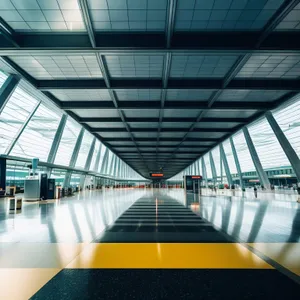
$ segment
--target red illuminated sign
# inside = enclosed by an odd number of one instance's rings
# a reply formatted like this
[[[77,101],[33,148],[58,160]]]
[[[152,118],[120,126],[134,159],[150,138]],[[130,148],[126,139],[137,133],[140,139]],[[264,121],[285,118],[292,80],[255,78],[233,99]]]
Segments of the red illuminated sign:
[[[153,173],[152,172],[151,177],[162,177],[165,175],[162,173]]]
[[[202,176],[192,176],[192,179],[202,179]]]

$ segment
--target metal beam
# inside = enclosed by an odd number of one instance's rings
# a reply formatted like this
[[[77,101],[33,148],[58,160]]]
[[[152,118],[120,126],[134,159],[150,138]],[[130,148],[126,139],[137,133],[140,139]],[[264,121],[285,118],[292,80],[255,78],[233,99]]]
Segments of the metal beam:
[[[291,79],[247,78],[232,79],[225,87],[223,84],[223,80],[214,78],[208,79],[186,79],[182,78],[182,79],[169,78],[166,89],[197,89],[210,90],[214,89],[216,90],[239,89],[262,90],[281,90],[300,91],[299,85],[300,81],[299,79]],[[163,80],[153,79],[129,78],[125,79],[110,79],[110,86],[106,85],[105,79],[69,79],[47,80],[40,80],[36,81],[37,87],[39,90],[46,91],[53,89],[115,89],[160,89],[164,88]]]
[[[208,187],[208,182],[207,173],[206,166],[204,161],[204,157],[201,158],[202,169],[203,177],[205,181],[205,186]]]
[[[235,146],[233,140],[233,139],[231,136],[229,139],[233,155],[235,163],[239,178],[241,188],[243,189],[244,187],[243,177],[239,161]]]
[[[85,128],[81,128],[81,129],[77,138],[72,154],[69,164],[70,169],[71,168],[75,168],[76,163],[81,145],[84,133]],[[71,179],[72,173],[71,171],[68,171],[65,176],[64,184],[64,187],[69,187]]]
[[[186,141],[201,142],[216,142],[220,139],[214,138],[187,138]],[[114,137],[112,138],[104,138],[104,141],[107,142],[113,142],[118,141],[127,142],[131,142],[133,141],[129,138]],[[154,142],[158,139],[154,138],[136,138],[135,140],[138,142]],[[180,138],[161,138],[161,142],[162,141],[179,142],[183,140]]]
[[[228,133],[232,131],[234,129],[226,128],[195,128],[194,127],[193,132],[206,133],[213,132]],[[110,127],[107,124],[107,128],[97,128],[91,127],[90,130],[92,132],[112,133],[119,132],[126,132],[128,131],[124,128],[118,128]],[[157,128],[131,128],[131,132],[157,132]],[[185,132],[187,128],[163,128],[162,127],[161,132]]]
[[[82,16],[90,41],[92,47],[95,48],[96,46],[96,42],[93,27],[89,11],[88,4],[86,0],[78,0],[79,5],[81,9],[81,12]]]
[[[67,119],[67,115],[63,114],[61,118],[60,122],[56,131],[56,133],[52,142],[52,145],[50,151],[48,155],[47,162],[50,163],[54,163],[57,152],[63,133],[66,123]]]
[[[233,183],[231,174],[229,166],[226,155],[225,154],[224,147],[223,149],[223,145],[222,143],[219,145],[220,149],[220,157],[223,162],[224,167],[226,176],[227,178],[228,184],[231,186]]]
[[[256,48],[259,48],[264,41],[270,36],[275,29],[281,22],[300,2],[299,0],[287,0],[289,1],[284,1],[280,8],[279,8],[268,22],[261,33],[258,39],[256,44]]]
[[[18,85],[20,78],[15,75],[10,75],[5,81],[1,87],[0,90],[0,114],[1,114],[5,106],[13,93]]]
[[[166,38],[166,48],[168,48],[168,50],[171,46],[171,42],[174,29],[175,25],[175,17],[177,4],[177,0],[168,0],[168,14],[167,19]]]
[[[95,162],[95,164],[93,168],[94,171],[97,172],[98,172],[99,168],[99,166],[101,154],[102,143],[99,143],[99,148]]]
[[[206,102],[190,101],[176,101],[168,103],[164,108],[167,109],[188,110],[192,110],[199,109],[197,110],[207,111],[215,109],[230,110],[259,110],[264,111],[269,110],[274,108],[274,105],[272,103],[264,102],[221,102],[215,103],[215,105],[209,108]],[[61,109],[65,110],[76,109],[103,109],[101,110],[110,109],[108,110],[115,109],[115,107],[111,101],[65,101],[61,103]],[[146,110],[161,109],[160,101],[121,101],[118,107],[119,110]]]
[[[107,124],[108,123],[113,123],[115,122],[120,123],[123,121],[119,118],[95,117],[85,117],[79,119],[80,124],[81,123],[94,123],[94,122]],[[222,118],[205,118],[201,119],[200,123],[216,123],[220,122],[233,123],[243,123],[243,124],[247,123],[247,118],[224,118],[220,117]],[[164,123],[168,122],[177,123],[191,123],[195,121],[195,118],[187,117],[164,117],[164,120],[163,118]],[[144,123],[159,122],[159,118],[136,118],[132,117],[134,118],[126,118],[126,122],[128,123],[133,122]]]
[[[250,135],[247,127],[245,126],[243,129],[243,131],[248,148],[253,162],[258,175],[260,179],[261,184],[264,185],[265,188],[270,189],[270,183],[267,175],[263,168],[256,150],[254,144]]]
[[[208,148],[208,146],[202,145],[181,145],[180,148],[192,148],[199,149]],[[115,145],[114,143],[114,148],[137,148],[133,145],[127,145],[119,144]],[[140,145],[139,148],[150,148],[154,150],[155,150],[156,147],[153,145]],[[172,148],[170,149],[176,148],[176,145],[160,145],[159,149],[160,148]],[[117,152],[120,153],[120,151]]]
[[[42,102],[38,102],[31,112],[28,116],[27,118],[12,141],[5,152],[6,155],[9,155],[12,150],[20,137],[28,124],[39,107],[41,103]]]
[[[94,137],[92,142],[91,145],[86,161],[84,169],[86,170],[90,170],[90,167],[91,163],[95,148],[96,138]]]
[[[296,175],[298,182],[300,182],[300,161],[298,156],[294,149],[291,145],[284,133],[276,121],[272,113],[268,111],[265,115],[267,120],[271,127],[275,135],[290,163]]]
[[[215,166],[213,156],[212,157],[212,153],[210,150],[209,154],[210,164],[212,172],[213,179],[215,186],[217,182],[217,175]]]
[[[57,33],[50,34],[46,33],[16,33],[12,42],[18,41],[21,52],[16,51],[7,40],[0,39],[0,55],[36,55],[42,53],[42,55],[54,55],[79,54],[90,54],[101,53],[101,55],[126,55],[134,53],[148,55],[161,55],[166,52],[190,54],[191,53],[204,53],[209,55],[217,53],[227,52],[227,55],[237,54],[238,55],[251,52],[258,53],[274,53],[284,50],[292,52],[299,49],[299,32],[273,32],[268,35],[268,39],[260,43],[261,36],[261,31],[247,31],[243,32],[239,31],[223,31],[181,32],[175,32],[173,33],[172,44],[170,48],[166,48],[166,42],[165,33],[152,33],[148,32],[136,33],[95,33],[97,47],[92,48],[88,34],[71,32],[61,34]]]
[[[103,157],[103,161],[101,162],[101,166],[100,173],[102,174],[106,174],[107,172],[107,167],[108,157],[109,151],[107,147],[105,150],[105,152]]]
[[[9,44],[14,47],[19,48],[19,46],[15,39],[15,33],[14,31],[2,17],[0,17],[0,30],[1,36],[3,36],[8,43]]]

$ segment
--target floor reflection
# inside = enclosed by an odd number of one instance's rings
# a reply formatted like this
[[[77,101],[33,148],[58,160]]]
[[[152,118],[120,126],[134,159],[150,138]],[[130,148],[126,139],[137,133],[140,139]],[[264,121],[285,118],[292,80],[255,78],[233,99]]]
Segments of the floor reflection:
[[[272,200],[270,195],[265,194],[265,199],[257,199],[235,195],[229,195],[226,191],[218,194],[210,191],[203,191],[202,195],[189,194],[186,198],[181,189],[141,190],[124,189],[125,190],[85,191],[73,197],[63,199],[45,204],[38,203],[25,203],[20,214],[9,214],[9,201],[0,199],[0,242],[48,242],[52,243],[65,242],[90,242],[112,223],[138,199],[146,195],[153,198],[156,194],[172,197],[209,221],[232,237],[244,242],[286,242],[290,243],[300,242],[300,204],[287,200],[288,195],[275,195]]]
[[[174,189],[169,191],[169,195],[189,206],[195,201],[195,197],[198,197],[199,205],[198,213],[206,219],[225,232],[232,237],[244,242],[252,242],[273,243],[278,242],[282,243],[286,242],[291,243],[300,242],[300,204],[296,203],[291,197],[289,202],[288,199],[289,195],[274,195],[273,199],[271,198],[272,194],[265,194],[263,199],[256,199],[243,197],[236,194],[231,196],[226,192],[217,194],[210,191],[205,191],[202,196],[188,194],[185,200],[183,191]]]
[[[52,243],[65,242],[74,242],[79,243],[92,241],[98,235],[110,224],[112,223],[139,198],[147,192],[143,190],[123,189],[125,190],[85,191],[72,197],[64,198],[58,201],[50,201],[44,204],[38,202],[34,203],[24,203],[22,212],[18,214],[9,214],[9,200],[0,199],[0,242],[48,242]]]

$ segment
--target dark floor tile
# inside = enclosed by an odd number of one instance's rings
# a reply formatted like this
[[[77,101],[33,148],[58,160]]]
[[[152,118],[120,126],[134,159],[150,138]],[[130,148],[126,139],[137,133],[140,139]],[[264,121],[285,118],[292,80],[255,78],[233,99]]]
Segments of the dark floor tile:
[[[114,269],[65,269],[58,274],[30,299],[35,300],[43,300],[104,299],[199,299],[212,299],[216,300],[233,299],[270,299],[274,300],[291,299],[297,299],[300,292],[300,286],[278,272],[274,270],[208,270],[204,269],[194,270],[150,270],[134,270],[128,269],[124,270]]]

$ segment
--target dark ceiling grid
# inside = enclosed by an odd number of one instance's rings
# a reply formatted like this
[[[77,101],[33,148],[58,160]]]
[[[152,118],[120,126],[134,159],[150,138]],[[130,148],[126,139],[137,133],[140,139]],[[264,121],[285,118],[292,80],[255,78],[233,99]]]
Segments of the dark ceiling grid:
[[[299,0],[292,0],[290,1],[286,1],[282,4],[280,8],[269,21],[262,30],[255,46],[255,48],[259,48],[262,43],[268,36],[277,26],[288,14],[299,2]],[[225,89],[239,72],[250,58],[252,54],[251,53],[247,53],[242,56],[240,56],[232,68],[225,77],[222,81],[222,89]],[[174,152],[169,159],[165,161],[166,165],[173,157],[180,148],[180,145],[184,142],[188,135],[195,127],[198,122],[206,115],[206,111],[201,111],[198,116],[196,120],[189,129],[178,146],[175,148]],[[211,108],[212,106],[222,93],[221,89],[219,89],[212,95],[208,102],[208,108]],[[237,128],[233,131],[237,131],[245,125],[241,125],[236,127]],[[230,135],[226,135],[226,138],[230,136]],[[197,156],[201,157],[202,155]]]
[[[273,30],[300,1],[285,1],[259,34],[228,35],[224,44],[224,32],[218,34],[204,33],[199,32],[191,34],[181,35],[175,32],[172,39],[174,25],[170,25],[175,19],[176,1],[169,0],[168,16],[163,47],[158,33],[154,39],[147,35],[143,38],[142,34],[137,35],[141,42],[134,39],[120,38],[122,46],[118,46],[119,40],[115,39],[115,46],[104,46],[106,42],[111,43],[111,37],[94,32],[89,19],[89,11],[85,0],[80,1],[92,50],[86,40],[86,33],[78,35],[68,34],[66,39],[63,35],[54,35],[48,40],[43,34],[23,35],[21,39],[21,48],[16,42],[19,38],[12,29],[7,32],[2,28],[10,28],[1,20],[3,25],[0,29],[8,42],[17,47],[19,52],[27,52],[31,54],[48,47],[53,49],[48,51],[49,55],[61,51],[65,44],[65,51],[96,54],[104,80],[37,80],[30,75],[8,58],[3,59],[23,77],[41,90],[55,103],[63,109],[80,107],[85,108],[83,103],[64,103],[55,98],[50,92],[51,88],[68,89],[80,88],[93,89],[108,89],[113,102],[84,102],[88,109],[96,108],[109,109],[114,109],[121,112],[120,118],[81,118],[72,112],[67,110],[70,115],[74,115],[75,119],[82,123],[95,122],[123,122],[125,128],[120,129],[115,128],[114,132],[122,132],[126,129],[133,138],[132,132],[152,132],[153,127],[131,129],[128,123],[133,122],[159,122],[160,146],[157,138],[146,138],[141,135],[136,139],[126,138],[103,138],[103,142],[115,152],[118,147],[122,149],[118,153],[123,155],[125,160],[138,171],[146,164],[153,166],[152,157],[153,150],[151,145],[157,140],[156,149],[163,149],[156,161],[160,163],[166,161],[167,155],[174,153],[174,149],[179,142],[178,153],[183,157],[174,154],[175,159],[168,166],[167,176],[174,175],[195,160],[193,153],[198,154],[197,158],[238,130],[245,125],[263,115],[265,111],[273,108],[288,100],[300,90],[299,79],[236,79],[239,68],[243,66],[253,53],[263,55],[267,54],[292,55],[297,54],[300,40]],[[105,54],[112,54],[118,55],[127,54],[144,54],[148,55],[157,54],[179,54],[189,55],[193,53],[203,55],[230,53],[240,57],[223,80],[209,79],[174,80],[167,77],[168,81],[158,80],[146,80],[134,78],[117,80],[108,77],[108,71],[105,65]],[[256,103],[247,101],[247,103],[219,102],[218,99],[223,90],[284,90],[288,92],[275,101]],[[186,89],[216,89],[207,103],[188,104],[184,100],[174,103],[165,103],[167,88]],[[160,101],[153,101],[150,105],[143,100],[135,103],[125,102],[119,103],[113,89],[120,88],[163,89],[164,93]],[[145,110],[156,108],[163,113],[165,109],[175,109],[175,115],[169,114],[165,117],[161,114],[157,117],[136,118],[124,116],[122,109],[141,109]],[[191,124],[192,132],[204,132],[203,138],[182,136],[174,138],[166,133],[186,131],[188,126],[168,128],[161,127],[163,122],[167,122]],[[234,122],[241,124],[225,128],[198,128],[195,125],[207,122]],[[0,41],[4,47],[0,50],[3,55],[12,55],[17,52],[9,46],[5,51],[5,44],[0,34]],[[219,131],[229,133],[220,138],[204,138],[208,132],[215,133]],[[249,111],[243,118],[230,115],[230,110],[238,110]],[[131,156],[137,152],[129,152],[134,148],[143,150],[143,159]],[[188,110],[201,110],[200,114],[192,118],[188,115]],[[220,117],[213,111],[220,108],[224,113]],[[98,127],[92,128],[86,124],[82,124],[92,131],[97,131]],[[148,176],[146,169],[142,168],[143,176]],[[110,127],[101,132],[111,132]],[[199,142],[204,144],[200,152]],[[258,112],[251,114],[251,109]],[[127,144],[115,144],[119,142],[124,142]],[[198,151],[189,151],[196,148]],[[182,111],[182,116],[177,115]],[[61,47],[56,49],[52,46]]]
[[[157,133],[156,152],[156,160],[158,166],[158,161],[159,144],[160,134],[161,128],[164,115],[164,107],[167,95],[167,91],[168,81],[170,74],[171,65],[172,59],[172,54],[169,52],[165,54],[163,70],[162,81],[163,88],[161,94],[161,104],[159,112],[159,117]],[[177,2],[177,0],[168,0],[167,14],[166,35],[166,48],[170,50],[173,32],[175,24],[175,17]],[[157,171],[156,169],[152,171]]]
[[[114,105],[121,119],[133,142],[134,143],[142,161],[144,161],[143,157],[140,151],[132,133],[128,124],[125,119],[123,112],[119,107],[118,101],[114,91],[111,88],[111,87],[108,69],[103,56],[99,53],[97,53],[96,58],[97,56],[98,63],[101,71],[107,88]],[[79,0],[79,3],[81,8],[83,20],[85,24],[91,44],[93,48],[96,48],[96,43],[94,31],[93,26],[90,15],[90,9],[89,11],[87,0]],[[98,136],[102,137],[98,134]]]

